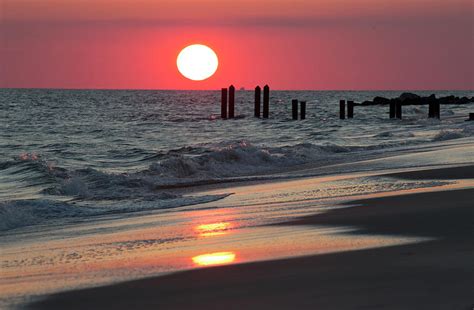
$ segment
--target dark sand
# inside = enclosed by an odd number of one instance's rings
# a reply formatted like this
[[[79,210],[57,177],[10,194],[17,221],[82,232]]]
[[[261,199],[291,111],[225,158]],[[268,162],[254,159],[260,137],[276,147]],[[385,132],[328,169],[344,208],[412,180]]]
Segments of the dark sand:
[[[358,207],[332,210],[326,213],[304,218],[286,225],[310,225],[355,226],[360,234],[381,234],[431,237],[435,240],[413,244],[312,256],[273,261],[224,266],[181,272],[169,275],[102,287],[55,294],[28,306],[35,309],[268,309],[472,309],[474,305],[474,189],[458,190],[405,195],[355,201]],[[444,178],[458,178],[460,173],[465,174],[465,169],[450,168],[444,171]]]
[[[426,179],[440,180],[447,179],[470,179],[474,178],[474,165],[469,165],[471,166],[466,166],[447,168],[424,170],[395,173],[383,175],[386,176],[407,179],[415,180]]]

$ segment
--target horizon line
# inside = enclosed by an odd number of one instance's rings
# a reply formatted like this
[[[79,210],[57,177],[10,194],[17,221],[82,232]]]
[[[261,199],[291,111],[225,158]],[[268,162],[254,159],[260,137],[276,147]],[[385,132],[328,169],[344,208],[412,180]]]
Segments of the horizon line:
[[[0,87],[0,90],[76,90],[111,91],[155,91],[220,91],[220,88],[212,89],[183,89],[139,88],[85,88],[77,87],[79,88],[57,87]],[[340,91],[356,91],[360,92],[381,91],[436,91],[463,91],[467,92],[471,91],[474,92],[474,89],[437,89],[433,88],[427,89],[409,89],[411,88],[403,89],[283,89],[273,88],[269,87],[273,91],[319,91],[323,92]],[[246,88],[245,86],[243,90],[236,88],[236,91],[254,91],[254,88]],[[232,84],[228,85],[231,86]]]

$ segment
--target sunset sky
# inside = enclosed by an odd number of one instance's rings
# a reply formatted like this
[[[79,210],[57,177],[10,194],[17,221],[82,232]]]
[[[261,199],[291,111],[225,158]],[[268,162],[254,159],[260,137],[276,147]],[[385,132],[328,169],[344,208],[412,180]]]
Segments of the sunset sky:
[[[0,87],[171,89],[217,89],[232,83],[238,87],[252,88],[256,85],[267,83],[275,89],[474,89],[474,4],[473,0],[192,0],[0,0]],[[192,43],[201,43],[210,46],[218,55],[220,64],[216,74],[207,80],[198,82],[185,79],[176,69],[176,58],[181,49]]]

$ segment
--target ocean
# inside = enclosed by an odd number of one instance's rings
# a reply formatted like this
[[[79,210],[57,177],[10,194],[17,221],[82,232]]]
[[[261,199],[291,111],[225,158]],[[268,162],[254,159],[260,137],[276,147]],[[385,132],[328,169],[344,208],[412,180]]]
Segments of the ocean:
[[[246,229],[315,211],[316,200],[344,196],[432,186],[438,186],[440,182],[411,181],[395,183],[391,180],[363,178],[355,180],[333,181],[315,191],[302,193],[295,196],[311,199],[311,203],[296,203],[287,194],[276,191],[264,199],[237,200],[225,189],[229,184],[298,179],[303,177],[331,175],[343,172],[367,172],[392,168],[394,163],[383,158],[455,143],[472,142],[474,122],[465,122],[473,105],[441,105],[441,120],[427,118],[428,106],[403,106],[403,120],[389,120],[387,106],[355,107],[354,119],[339,120],[339,99],[359,102],[381,96],[389,98],[398,97],[403,91],[270,91],[270,119],[253,118],[254,91],[236,91],[236,119],[220,120],[220,91],[88,90],[0,89],[0,244],[4,250],[1,262],[3,285],[10,288],[6,304],[26,296],[56,291],[62,286],[74,287],[140,277],[189,267],[188,262],[178,266],[169,263],[155,264],[155,268],[134,266],[134,271],[123,267],[105,271],[90,265],[92,260],[122,257],[118,253],[128,252],[127,260],[137,251],[167,251],[171,248],[184,250],[193,239],[200,221],[212,222],[204,233],[217,234],[234,229]],[[51,276],[60,282],[56,286],[16,290],[11,288],[34,277],[38,283]],[[291,116],[291,99],[306,100],[307,120],[292,121]],[[91,272],[76,283],[78,271],[69,270],[70,280],[62,279],[57,266],[78,266]],[[474,96],[473,91],[416,91],[418,95],[457,96]],[[130,230],[156,228],[160,231],[128,241],[126,235]],[[455,158],[438,158],[440,164],[472,162],[472,158]],[[423,167],[423,161],[398,161],[398,167]],[[348,163],[359,163],[368,160],[378,160],[376,165],[360,165],[355,171]],[[113,242],[97,241],[114,233]],[[65,251],[67,242],[81,245]],[[294,231],[284,233],[290,237]]]

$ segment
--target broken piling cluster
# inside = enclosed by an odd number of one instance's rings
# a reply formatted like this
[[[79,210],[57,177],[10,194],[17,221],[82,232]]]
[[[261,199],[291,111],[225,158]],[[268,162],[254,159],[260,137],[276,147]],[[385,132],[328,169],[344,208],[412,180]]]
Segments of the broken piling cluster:
[[[364,107],[378,105],[389,105],[389,119],[402,119],[402,106],[413,105],[428,105],[428,117],[440,119],[440,104],[466,104],[474,102],[474,98],[449,96],[445,97],[437,98],[434,94],[427,97],[423,97],[410,93],[403,93],[400,97],[390,99],[382,97],[376,97],[371,101],[365,101],[361,103],[356,103],[352,100],[347,100],[347,115],[346,112],[346,100],[340,100],[339,105],[339,118],[342,120],[347,118],[350,119],[354,118],[354,108],[357,106]],[[255,88],[254,109],[254,116],[258,118],[269,118],[270,108],[270,88],[266,84],[263,89],[263,110],[262,107],[262,90],[259,85]],[[221,119],[231,119],[235,117],[235,88],[232,84],[229,88],[222,88],[221,93]],[[298,115],[301,120],[306,119],[306,101],[299,101],[294,98],[291,102],[291,111],[293,120],[298,120]],[[470,113],[469,120],[474,120],[474,113]]]

